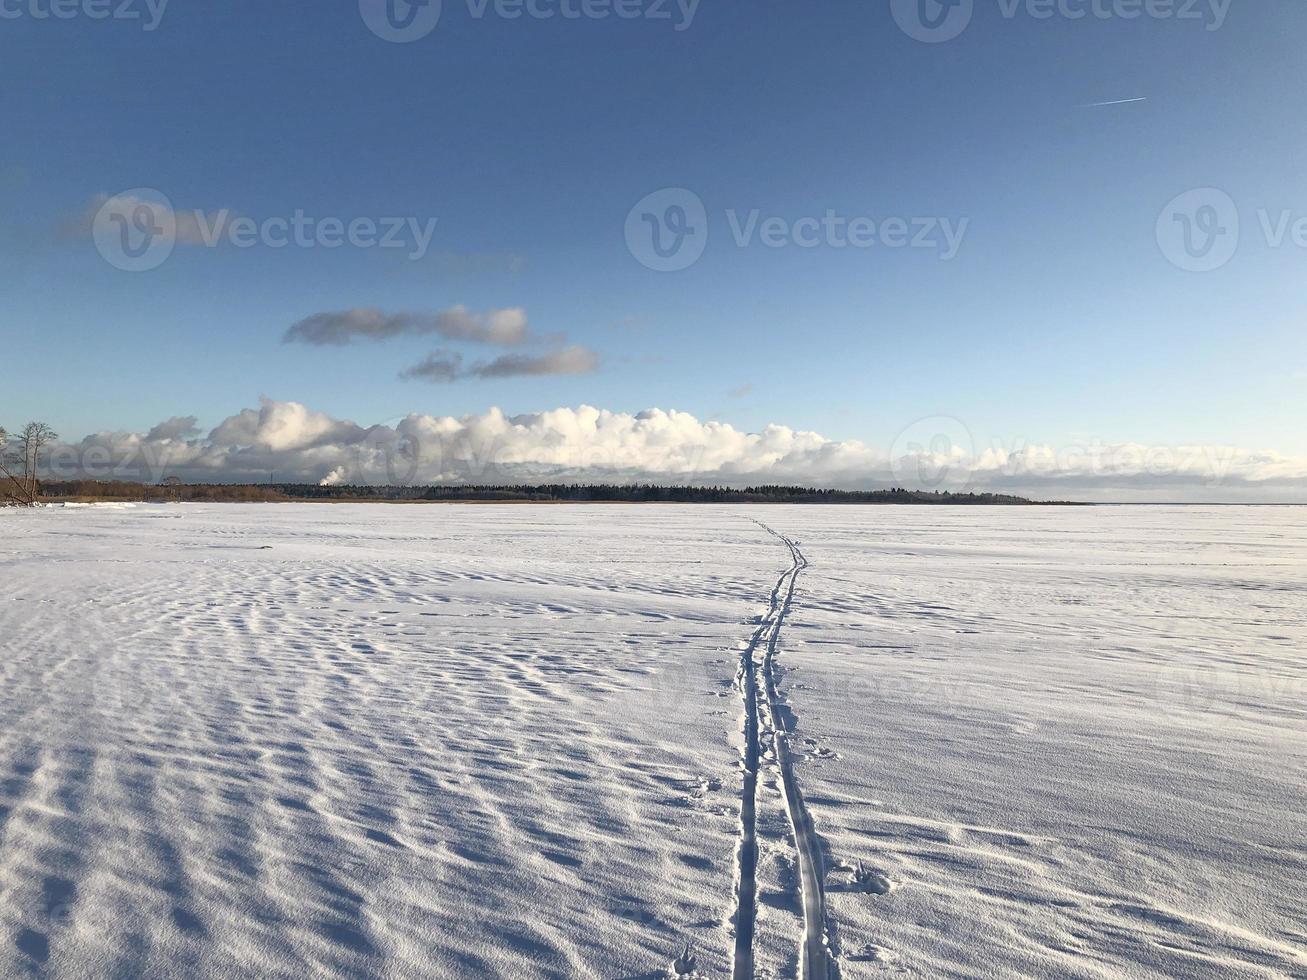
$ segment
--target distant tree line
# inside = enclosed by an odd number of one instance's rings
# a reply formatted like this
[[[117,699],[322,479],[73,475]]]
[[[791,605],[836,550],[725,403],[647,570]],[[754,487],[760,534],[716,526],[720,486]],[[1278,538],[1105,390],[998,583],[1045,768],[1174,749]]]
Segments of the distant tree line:
[[[772,485],[740,489],[721,486],[666,486],[650,484],[548,484],[528,486],[395,486],[279,484],[275,487],[289,499],[401,501],[538,502],[562,501],[596,502],[872,504],[1031,504],[1029,500],[1011,495],[987,493],[957,493],[907,490],[903,488],[869,491],[853,491]]]
[[[1014,495],[987,493],[957,493],[896,488],[871,491],[853,491],[772,485],[740,489],[720,486],[664,486],[649,484],[549,484],[526,486],[397,486],[289,484],[243,485],[221,484],[186,484],[172,477],[158,485],[116,481],[75,480],[38,482],[36,495],[48,499],[73,501],[212,502],[352,501],[357,502],[572,502],[683,503],[892,504],[957,505],[1027,505],[1034,502]]]
[[[276,502],[290,499],[275,488],[263,485],[209,484],[185,484],[171,480],[158,485],[119,481],[73,480],[69,481],[41,481],[39,485],[40,497],[47,500],[91,502],[99,501],[154,502]]]

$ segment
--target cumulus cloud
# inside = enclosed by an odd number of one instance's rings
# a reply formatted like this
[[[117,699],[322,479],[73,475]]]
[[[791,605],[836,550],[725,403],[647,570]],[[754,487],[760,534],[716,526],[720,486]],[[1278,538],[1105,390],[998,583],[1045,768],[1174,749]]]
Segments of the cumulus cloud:
[[[487,362],[478,362],[465,369],[461,355],[441,350],[433,352],[420,362],[401,372],[400,377],[406,380],[424,380],[437,383],[448,383],[464,378],[495,379],[528,376],[575,375],[593,372],[600,362],[597,353],[587,348],[574,345],[553,352],[540,355],[506,354]]]
[[[186,416],[184,417],[174,417],[164,421],[153,427],[145,437],[147,441],[155,442],[189,438],[199,434],[197,416]]]
[[[242,410],[200,436],[189,417],[173,418],[143,433],[104,432],[53,448],[48,475],[54,478],[134,479],[154,482],[172,474],[193,482],[265,482],[272,473],[282,482],[389,484],[609,481],[742,485],[780,483],[863,489],[904,486],[914,489],[988,490],[1021,493],[1044,499],[1307,500],[1307,458],[1218,446],[1156,446],[1096,443],[1078,446],[995,444],[981,450],[942,443],[888,450],[857,441],[833,441],[813,432],[772,424],[752,433],[682,412],[655,409],[633,414],[582,406],[508,417],[498,409],[460,417],[413,414],[370,427],[339,419],[297,403],[264,399],[258,408]]]
[[[284,342],[317,345],[345,345],[357,340],[381,341],[402,336],[436,335],[451,341],[461,341],[508,346],[522,344],[532,339],[525,311],[520,308],[497,309],[482,313],[474,313],[459,305],[439,312],[413,312],[387,313],[375,308],[364,308],[314,314],[292,325],[283,336]]]
[[[227,419],[211,432],[207,441],[214,448],[236,450],[251,448],[280,453],[309,451],[322,447],[347,445],[360,439],[364,430],[353,423],[334,419],[324,413],[313,411],[300,404],[263,399],[259,410],[247,409]]]

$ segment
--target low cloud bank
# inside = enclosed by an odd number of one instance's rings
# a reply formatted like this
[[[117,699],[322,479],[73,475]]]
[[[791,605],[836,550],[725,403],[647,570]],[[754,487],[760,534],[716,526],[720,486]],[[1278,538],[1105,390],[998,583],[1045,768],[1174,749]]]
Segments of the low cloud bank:
[[[190,415],[165,420],[144,433],[103,432],[54,447],[44,470],[53,479],[95,478],[155,482],[172,475],[188,482],[285,482],[374,484],[584,482],[640,482],[742,485],[776,483],[859,489],[903,486],[910,489],[1013,492],[1046,499],[1234,501],[1307,501],[1307,459],[1221,446],[1158,446],[1107,444],[1060,447],[1013,444],[976,448],[967,435],[952,438],[956,420],[945,420],[934,436],[929,423],[914,423],[892,447],[875,447],[859,441],[833,441],[818,434],[773,424],[753,433],[681,412],[653,409],[632,415],[584,406],[509,417],[498,409],[461,417],[414,414],[367,427],[293,403],[264,399],[258,408],[244,409],[204,434]]]

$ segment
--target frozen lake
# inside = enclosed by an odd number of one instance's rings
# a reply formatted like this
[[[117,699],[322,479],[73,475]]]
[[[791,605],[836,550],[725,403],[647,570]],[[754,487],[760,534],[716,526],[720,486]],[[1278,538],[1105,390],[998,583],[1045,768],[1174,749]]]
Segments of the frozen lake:
[[[372,505],[214,505],[0,512],[0,671],[0,976],[663,977],[688,943],[698,976],[980,977],[1307,977],[1307,737],[1303,653],[1307,630],[1307,509]]]

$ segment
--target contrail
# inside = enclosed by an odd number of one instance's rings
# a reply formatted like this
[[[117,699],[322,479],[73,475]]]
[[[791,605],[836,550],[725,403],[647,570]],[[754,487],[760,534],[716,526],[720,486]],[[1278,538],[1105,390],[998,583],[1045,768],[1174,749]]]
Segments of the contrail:
[[[1147,101],[1147,97],[1136,98],[1092,103],[1080,106],[1082,108],[1092,108],[1119,105]]]

